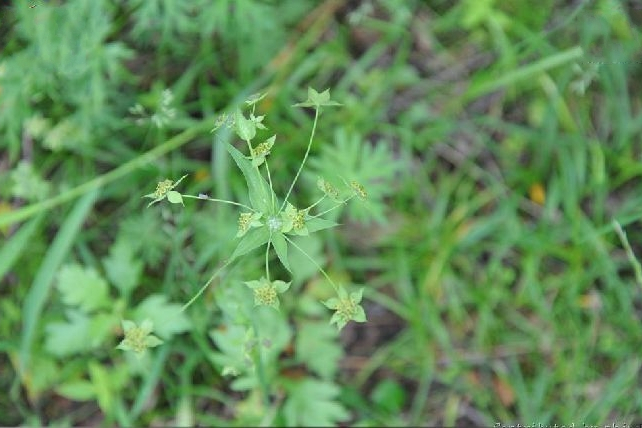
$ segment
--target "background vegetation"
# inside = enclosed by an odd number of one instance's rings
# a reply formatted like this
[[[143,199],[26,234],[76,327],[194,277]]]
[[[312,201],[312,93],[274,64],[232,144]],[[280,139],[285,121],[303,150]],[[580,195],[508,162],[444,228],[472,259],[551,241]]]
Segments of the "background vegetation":
[[[448,425],[633,423],[641,416],[642,272],[636,260],[642,238],[641,43],[642,2],[619,0],[508,2],[490,0],[434,1],[404,0],[129,0],[2,2],[0,18],[0,425],[180,425]],[[338,281],[364,286],[365,324],[350,323],[339,333],[328,325],[329,311],[317,302],[328,297],[325,279],[305,257],[292,253],[293,286],[282,298],[281,311],[253,311],[251,297],[241,282],[261,272],[262,258],[253,254],[232,267],[185,313],[173,315],[235,248],[236,213],[227,207],[193,201],[184,206],[162,203],[147,209],[145,198],[161,180],[189,175],[180,185],[190,193],[244,201],[244,180],[221,143],[237,141],[225,127],[209,134],[218,114],[233,109],[254,92],[269,91],[256,108],[281,143],[271,156],[270,167],[283,177],[293,177],[305,149],[313,116],[291,105],[306,99],[307,86],[326,89],[344,106],[324,111],[307,172],[296,187],[297,200],[312,200],[317,176],[350,175],[368,188],[369,202],[333,212],[341,226],[299,243]],[[164,343],[139,360],[115,348],[122,338],[121,318],[152,318]],[[247,356],[261,340],[262,373],[258,381],[247,373]],[[242,324],[249,313],[262,328],[260,337],[248,338]],[[282,195],[289,181],[274,184]]]

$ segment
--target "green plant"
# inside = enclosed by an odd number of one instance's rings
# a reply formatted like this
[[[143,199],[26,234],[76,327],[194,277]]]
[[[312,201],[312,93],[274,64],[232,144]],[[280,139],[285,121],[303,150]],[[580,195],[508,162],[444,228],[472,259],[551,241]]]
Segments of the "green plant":
[[[323,194],[317,201],[302,209],[294,206],[290,201],[294,188],[309,155],[322,107],[341,105],[331,100],[329,90],[320,93],[309,87],[307,100],[294,106],[315,108],[315,116],[305,154],[284,198],[280,200],[275,194],[268,159],[276,141],[276,134],[257,144],[257,130],[267,130],[263,122],[264,116],[256,115],[256,105],[265,95],[255,95],[246,101],[246,106],[252,108],[247,116],[238,108],[233,115],[222,114],[218,119],[212,133],[224,125],[234,129],[239,138],[247,144],[248,156],[244,155],[231,144],[226,144],[226,148],[243,174],[247,184],[249,205],[222,199],[212,198],[204,194],[195,195],[183,194],[175,190],[186,175],[175,181],[166,179],[158,183],[154,192],[144,196],[152,200],[147,207],[167,199],[172,204],[184,204],[184,199],[194,199],[233,205],[244,209],[239,215],[237,237],[239,242],[229,258],[224,263],[180,310],[185,311],[207,288],[218,275],[235,260],[265,245],[265,275],[258,279],[245,281],[245,285],[253,291],[255,305],[264,305],[279,309],[279,295],[287,290],[292,283],[274,279],[270,272],[270,249],[274,250],[283,267],[292,273],[288,255],[291,247],[299,251],[313,263],[333,287],[337,296],[325,302],[326,307],[335,311],[331,321],[341,330],[349,321],[366,322],[366,315],[360,304],[363,289],[349,294],[342,285],[338,285],[326,272],[302,247],[291,239],[296,236],[307,236],[315,232],[337,226],[336,222],[325,219],[324,215],[356,197],[364,199],[368,196],[362,185],[353,180],[344,182],[350,194],[346,197],[340,197],[339,191],[325,179],[319,178],[317,184]],[[318,213],[313,213],[313,209],[327,198],[335,202],[332,207]],[[265,172],[265,177],[261,172],[262,168]]]

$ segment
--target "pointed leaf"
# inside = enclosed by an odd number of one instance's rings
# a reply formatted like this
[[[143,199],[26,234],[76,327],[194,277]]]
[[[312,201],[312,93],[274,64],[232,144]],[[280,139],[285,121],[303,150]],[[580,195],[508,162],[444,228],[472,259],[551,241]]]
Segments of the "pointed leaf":
[[[273,195],[273,193],[268,184],[257,168],[253,166],[251,161],[245,158],[245,156],[230,144],[227,144],[226,147],[239,168],[242,172],[248,186],[250,203],[255,210],[265,213],[270,211]]]
[[[281,233],[276,233],[272,235],[272,243],[279,259],[285,268],[291,273],[291,268],[289,264],[288,258],[288,254],[287,243],[284,237]]]
[[[128,239],[119,239],[111,246],[108,256],[102,259],[103,264],[107,277],[114,286],[117,287],[122,295],[128,296],[139,283],[143,268],[143,263],[136,255],[134,249],[133,242]]]
[[[191,321],[186,317],[185,312],[181,312],[181,305],[168,302],[166,295],[157,294],[153,294],[140,303],[135,312],[136,318],[146,320],[139,326],[150,333],[152,332],[165,339],[169,339],[174,335],[187,331],[191,328]]]
[[[288,386],[288,397],[283,407],[283,412],[287,426],[339,426],[338,422],[347,420],[350,416],[349,412],[345,408],[339,400],[340,388],[332,382],[321,381],[308,377],[303,380]]]
[[[309,233],[312,233],[317,231],[334,227],[338,226],[339,224],[333,221],[320,218],[307,219],[305,224]]]
[[[66,305],[73,306],[77,306],[85,312],[90,312],[101,307],[103,307],[109,303],[107,282],[92,268],[85,268],[76,264],[72,264],[63,266],[58,275],[58,280],[57,289],[61,292],[63,301]]]
[[[236,258],[241,256],[259,247],[268,242],[269,238],[269,231],[264,227],[259,227],[261,228],[252,229],[247,232],[240,241],[229,260],[230,262]]]
[[[91,382],[84,380],[72,380],[60,385],[55,389],[58,394],[66,398],[76,401],[88,401],[95,398],[95,390]]]
[[[167,198],[170,203],[176,204],[180,204],[184,205],[183,201],[182,196],[179,192],[175,191],[172,190],[167,193]]]
[[[238,136],[245,141],[252,140],[256,134],[256,126],[254,122],[244,117],[240,109],[237,109],[235,113],[235,130]]]

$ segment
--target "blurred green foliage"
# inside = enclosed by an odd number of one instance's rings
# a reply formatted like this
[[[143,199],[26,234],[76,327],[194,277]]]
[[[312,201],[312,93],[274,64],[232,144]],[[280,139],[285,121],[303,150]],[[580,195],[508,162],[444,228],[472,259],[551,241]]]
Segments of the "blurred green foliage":
[[[410,0],[206,0],[182,1],[41,0],[0,5],[0,390],[0,425],[163,425],[378,426],[534,424],[630,424],[642,415],[642,393],[639,387],[642,285],[639,281],[641,199],[640,194],[641,69],[640,5],[634,1],[529,2]],[[280,296],[280,312],[254,305],[252,293],[242,282],[261,276],[266,260],[250,256],[226,268],[188,312],[174,315],[235,249],[238,215],[231,207],[198,202],[146,206],[157,182],[186,175],[180,192],[246,202],[246,183],[226,148],[237,141],[228,127],[209,133],[221,113],[232,114],[251,93],[268,92],[255,106],[280,145],[269,157],[271,171],[294,177],[314,122],[309,110],[291,108],[306,96],[307,87],[330,88],[341,109],[325,109],[306,170],[294,189],[293,200],[302,205],[315,199],[318,175],[339,189],[353,179],[365,185],[369,200],[330,212],[340,228],[321,231],[309,239],[293,238],[339,284],[365,284],[363,302],[369,323],[347,325],[340,335],[327,321],[328,283],[308,258],[291,250],[292,289]],[[123,338],[123,318],[140,326],[149,318],[163,344],[137,357],[115,349]],[[275,194],[285,195],[288,183],[275,182]],[[277,275],[288,271],[271,255]]]

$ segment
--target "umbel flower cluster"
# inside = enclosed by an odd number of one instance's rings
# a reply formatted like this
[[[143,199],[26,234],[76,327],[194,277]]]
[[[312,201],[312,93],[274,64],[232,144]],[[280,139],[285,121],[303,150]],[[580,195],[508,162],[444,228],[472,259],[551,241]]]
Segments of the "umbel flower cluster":
[[[221,271],[236,259],[265,245],[265,273],[261,278],[245,281],[245,285],[253,291],[255,305],[265,305],[278,310],[280,305],[279,296],[288,290],[291,283],[278,279],[273,279],[270,274],[269,254],[272,249],[286,270],[291,272],[288,255],[291,250],[299,251],[311,261],[334,288],[336,296],[323,303],[326,307],[335,311],[329,322],[341,329],[350,321],[366,322],[366,315],[360,304],[364,289],[349,293],[343,285],[337,284],[313,258],[292,240],[292,236],[306,236],[318,231],[337,226],[335,222],[325,219],[324,215],[354,198],[365,199],[368,193],[360,183],[343,179],[345,188],[342,192],[324,178],[318,177],[317,186],[321,193],[317,201],[306,207],[297,207],[290,200],[293,190],[307,160],[313,142],[318,121],[323,108],[341,105],[330,99],[329,90],[319,92],[309,87],[307,100],[294,106],[315,109],[314,121],[305,154],[284,198],[278,198],[274,193],[268,159],[276,143],[276,134],[263,141],[257,142],[257,130],[267,129],[263,122],[264,116],[256,114],[256,105],[266,94],[255,95],[245,102],[250,111],[246,114],[239,108],[232,114],[222,114],[217,120],[212,132],[223,126],[234,129],[235,133],[247,146],[246,155],[230,144],[226,144],[226,148],[241,171],[248,186],[249,205],[227,200],[212,198],[202,194],[196,196],[180,193],[176,188],[186,176],[174,181],[167,178],[159,182],[154,192],[143,196],[151,199],[150,206],[165,200],[174,204],[184,204],[184,199],[198,199],[240,207],[236,248],[230,257],[182,308],[186,309],[202,294]],[[130,321],[124,321],[126,336],[119,347],[139,352],[148,347],[156,346],[160,343],[151,334],[151,326],[147,323],[138,328]],[[323,200],[330,200],[335,205],[321,212],[314,211]]]

